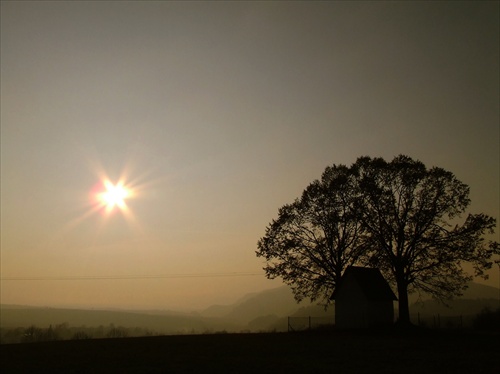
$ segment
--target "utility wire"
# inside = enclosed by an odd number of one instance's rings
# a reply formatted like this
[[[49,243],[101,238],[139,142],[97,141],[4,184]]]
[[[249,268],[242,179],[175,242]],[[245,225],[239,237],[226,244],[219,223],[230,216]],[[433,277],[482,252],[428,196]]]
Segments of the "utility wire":
[[[47,276],[25,277],[6,277],[0,278],[0,281],[51,281],[55,280],[57,281],[80,280],[116,280],[139,279],[157,279],[180,278],[205,278],[228,277],[259,276],[265,275],[261,273],[249,272],[232,272],[230,273],[198,273],[176,274],[152,275],[116,275],[108,276],[102,275],[74,276]]]

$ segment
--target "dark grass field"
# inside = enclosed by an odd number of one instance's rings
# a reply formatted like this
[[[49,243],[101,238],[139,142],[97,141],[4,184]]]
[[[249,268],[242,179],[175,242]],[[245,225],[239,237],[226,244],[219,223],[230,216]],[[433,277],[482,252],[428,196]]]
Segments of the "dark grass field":
[[[67,341],[0,345],[2,373],[455,373],[500,373],[500,335],[459,332],[431,331],[406,333],[344,332],[329,331],[296,333],[197,335]]]

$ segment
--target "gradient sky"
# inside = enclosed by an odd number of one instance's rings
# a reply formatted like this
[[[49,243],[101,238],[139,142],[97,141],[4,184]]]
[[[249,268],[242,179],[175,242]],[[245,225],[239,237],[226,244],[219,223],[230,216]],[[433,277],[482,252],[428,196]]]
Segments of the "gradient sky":
[[[390,159],[404,153],[431,166],[439,166],[451,171],[471,188],[471,212],[484,212],[499,219],[500,142],[499,123],[499,2],[486,2],[108,2],[11,2],[1,1],[1,300],[2,304],[189,309],[232,302],[244,294],[282,285],[264,278],[262,259],[255,258],[256,243],[281,206],[294,200],[329,164],[351,164],[361,155]],[[106,175],[113,183],[122,178],[136,193],[127,201],[128,211],[109,214],[91,210],[90,194]],[[489,284],[499,286],[498,268],[493,269]],[[499,241],[498,229],[492,238]]]

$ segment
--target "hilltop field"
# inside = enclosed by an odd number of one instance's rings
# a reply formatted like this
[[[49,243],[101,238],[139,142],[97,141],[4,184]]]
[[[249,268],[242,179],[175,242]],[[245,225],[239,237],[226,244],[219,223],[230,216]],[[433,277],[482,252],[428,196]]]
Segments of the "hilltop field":
[[[219,334],[81,340],[0,345],[2,373],[26,373],[39,372],[62,373],[279,373],[482,373],[497,373],[500,366],[500,336],[496,334],[486,334],[458,331],[435,331],[424,330],[408,333],[395,331],[385,332],[348,332],[324,331],[293,333]]]

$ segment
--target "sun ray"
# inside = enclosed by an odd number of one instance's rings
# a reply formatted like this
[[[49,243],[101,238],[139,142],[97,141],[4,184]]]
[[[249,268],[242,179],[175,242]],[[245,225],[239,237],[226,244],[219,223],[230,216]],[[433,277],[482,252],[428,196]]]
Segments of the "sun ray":
[[[138,198],[148,200],[155,196],[155,191],[157,183],[163,183],[165,176],[160,178],[152,176],[152,170],[135,167],[129,162],[123,165],[119,173],[108,174],[105,168],[97,157],[87,157],[89,168],[93,172],[97,178],[97,182],[87,191],[87,197],[82,203],[79,208],[79,213],[67,222],[60,234],[74,229],[88,220],[100,217],[96,223],[100,221],[99,228],[95,233],[98,237],[100,230],[106,230],[107,223],[111,220],[124,219],[129,229],[137,235],[144,235],[145,229],[142,225],[139,219],[133,210],[134,205],[132,201]],[[138,169],[142,172],[137,173]]]

